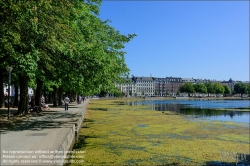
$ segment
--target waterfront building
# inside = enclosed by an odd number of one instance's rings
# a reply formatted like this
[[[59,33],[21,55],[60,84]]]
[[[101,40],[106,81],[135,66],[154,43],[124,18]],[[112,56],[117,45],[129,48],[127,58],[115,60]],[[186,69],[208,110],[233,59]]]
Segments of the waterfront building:
[[[155,85],[153,77],[132,77],[132,79],[135,83],[136,89],[136,96],[154,96],[155,92]]]
[[[136,96],[136,86],[134,81],[130,78],[125,78],[125,82],[121,84],[115,84],[116,87],[119,88],[122,93],[126,96],[134,96],[132,97]]]
[[[168,83],[166,85],[166,90],[169,94],[171,96],[176,96],[177,92],[178,92],[179,88],[183,83],[183,81],[181,77],[174,77],[170,76],[172,77],[166,77],[166,79]]]
[[[192,78],[181,78],[183,83],[187,82],[192,83],[192,84],[197,82],[198,81],[202,81],[198,79],[197,80]]]
[[[158,96],[166,96],[167,92],[169,93],[167,90],[167,85],[165,84],[169,84],[169,81],[165,78],[153,78],[155,87],[155,94],[153,95]]]
[[[242,81],[235,81],[230,78],[228,81],[221,81],[213,79],[197,79],[191,78],[171,77],[173,76],[163,78],[151,77],[137,77],[133,76],[130,78],[125,78],[126,82],[122,84],[116,84],[116,86],[122,91],[125,96],[129,96],[129,94],[132,94],[132,96],[139,96],[137,97],[144,96],[166,96],[167,94],[170,96],[176,96],[180,86],[187,82],[194,84],[199,83],[204,83],[208,82],[215,83],[215,82],[220,83],[220,84],[229,86],[232,92],[234,90],[234,86],[237,82],[238,83]],[[194,96],[204,96],[204,97],[208,94],[194,94]],[[242,83],[250,84],[249,83],[249,81],[245,82]],[[217,96],[214,94],[209,94],[212,96]],[[179,95],[185,96],[185,94],[181,94]]]

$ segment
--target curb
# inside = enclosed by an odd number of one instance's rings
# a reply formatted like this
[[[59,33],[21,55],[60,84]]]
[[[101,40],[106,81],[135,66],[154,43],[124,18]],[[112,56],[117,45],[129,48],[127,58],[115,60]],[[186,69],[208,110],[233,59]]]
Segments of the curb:
[[[82,123],[84,119],[84,114],[86,110],[89,103],[89,102],[88,98],[83,104],[84,104],[83,107],[80,107],[79,110],[82,109],[78,115],[80,116],[74,124],[72,124],[71,129],[67,136],[67,137],[58,150],[58,154],[57,152],[54,156],[61,156],[60,161],[62,161],[54,165],[61,166],[63,166],[65,161],[65,159],[67,159],[68,152],[72,149],[74,144],[77,139],[78,141],[78,134],[81,127]]]

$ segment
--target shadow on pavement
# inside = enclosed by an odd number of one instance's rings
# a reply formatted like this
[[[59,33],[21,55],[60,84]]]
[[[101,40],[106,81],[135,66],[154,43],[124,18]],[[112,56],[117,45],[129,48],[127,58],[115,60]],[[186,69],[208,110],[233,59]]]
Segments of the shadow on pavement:
[[[46,110],[38,113],[36,112],[25,115],[23,115],[15,117],[10,117],[13,119],[8,120],[6,115],[1,114],[0,129],[1,134],[5,134],[11,131],[19,131],[28,130],[39,131],[44,129],[55,128],[62,128],[69,123],[76,122],[77,118],[78,117],[79,117],[78,113],[74,113],[60,109],[60,111]],[[73,107],[69,107],[69,111],[71,108]],[[2,109],[0,112],[4,113],[2,111]],[[78,108],[80,107],[76,107],[74,108]],[[12,113],[14,112],[13,110]]]

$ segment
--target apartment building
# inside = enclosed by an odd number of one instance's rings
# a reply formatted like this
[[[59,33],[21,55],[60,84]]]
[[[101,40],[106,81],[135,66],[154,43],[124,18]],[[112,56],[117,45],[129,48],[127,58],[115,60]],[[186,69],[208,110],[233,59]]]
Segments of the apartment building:
[[[155,87],[155,95],[158,96],[166,96],[167,90],[167,85],[165,84],[169,84],[168,80],[165,78],[153,78]]]
[[[153,96],[155,93],[155,85],[153,77],[134,77],[132,78],[135,83],[136,87],[136,96]]]
[[[189,82],[193,84],[200,83],[204,83],[209,82],[213,83],[217,82],[223,85],[225,85],[229,86],[232,91],[234,90],[234,85],[241,81],[235,81],[230,78],[228,81],[222,81],[206,79],[183,78],[179,77],[171,77],[173,76],[163,78],[151,77],[138,77],[132,76],[134,77],[128,78],[126,79],[126,83],[116,85],[125,95],[129,95],[131,91],[133,97],[134,96],[166,96],[167,93],[170,96],[176,96],[180,86],[187,82]],[[248,83],[249,85],[249,82],[245,82],[243,83]]]
[[[133,96],[133,98],[136,94],[136,85],[134,81],[130,78],[126,78],[124,83],[120,84],[115,84],[116,87],[119,88],[122,93],[127,96]]]
[[[171,96],[176,96],[177,92],[178,92],[179,88],[183,83],[183,81],[181,77],[174,77],[170,76],[172,77],[166,77],[166,81],[168,82],[166,85],[166,90],[169,94]]]

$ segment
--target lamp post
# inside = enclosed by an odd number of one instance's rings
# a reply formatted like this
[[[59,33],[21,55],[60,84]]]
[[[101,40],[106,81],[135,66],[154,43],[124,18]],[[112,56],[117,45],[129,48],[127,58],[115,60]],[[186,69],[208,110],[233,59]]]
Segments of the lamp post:
[[[10,117],[10,86],[11,82],[10,84],[11,80],[11,72],[13,68],[9,66],[7,66],[6,69],[7,70],[9,74],[8,85],[8,120]]]

